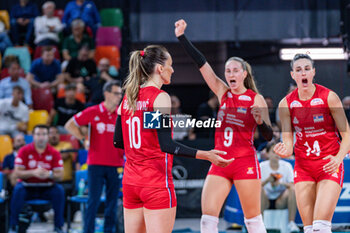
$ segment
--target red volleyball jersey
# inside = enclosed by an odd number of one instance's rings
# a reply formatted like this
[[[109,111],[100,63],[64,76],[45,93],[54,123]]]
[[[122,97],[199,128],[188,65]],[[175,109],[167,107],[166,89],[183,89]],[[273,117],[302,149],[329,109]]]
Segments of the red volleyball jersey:
[[[320,85],[315,84],[316,88],[315,92],[309,100],[304,101],[299,99],[298,88],[286,96],[287,103],[289,109],[292,127],[296,135],[296,140],[294,150],[296,158],[297,157],[312,159],[318,159],[330,155],[335,155],[338,153],[340,145],[340,140],[336,126],[328,105],[328,101],[327,101],[330,90]]]
[[[221,156],[225,158],[233,158],[248,156],[254,156],[256,152],[253,141],[254,137],[254,133],[257,125],[251,113],[251,106],[253,106],[256,93],[249,89],[242,94],[237,95],[228,90],[222,97],[220,108],[217,115],[218,120],[221,121],[221,128],[216,128],[215,139],[215,149],[226,151],[226,155]]]
[[[161,151],[159,143],[156,129],[148,129],[144,128],[144,113],[153,112],[153,104],[155,99],[163,91],[151,86],[149,87],[140,88],[137,101],[137,108],[134,113],[130,112],[129,109],[126,96],[124,98],[121,105],[121,114],[123,137],[126,159],[123,181],[124,184],[146,187],[164,188],[173,187],[173,184],[171,170],[173,162],[173,155]]]

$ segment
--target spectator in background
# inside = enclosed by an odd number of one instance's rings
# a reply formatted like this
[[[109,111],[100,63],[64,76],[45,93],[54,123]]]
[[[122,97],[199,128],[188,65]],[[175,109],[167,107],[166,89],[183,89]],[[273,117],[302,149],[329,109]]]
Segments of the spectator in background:
[[[56,126],[50,126],[49,131],[49,141],[50,145],[54,147],[56,150],[60,152],[61,157],[63,161],[63,177],[60,183],[63,187],[66,195],[71,193],[72,189],[73,170],[74,154],[71,152],[65,152],[65,151],[74,149],[73,148],[72,143],[64,141],[60,141],[60,134]]]
[[[274,105],[272,97],[268,96],[265,96],[264,98],[266,103],[268,107],[270,120],[271,120],[271,123],[276,123],[276,108],[275,110]]]
[[[191,118],[191,116],[189,115],[183,114],[181,108],[181,101],[176,95],[172,94],[170,95],[171,101],[171,117],[173,122],[178,122],[182,121],[186,122],[186,120]],[[173,139],[176,140],[182,140],[186,138],[190,137],[191,128],[186,126],[184,127],[179,125],[179,123],[175,123],[173,127]]]
[[[63,27],[63,26],[59,18],[54,16],[55,7],[55,3],[52,1],[48,1],[43,4],[42,8],[43,12],[43,16],[39,16],[35,18],[34,24],[35,30],[35,38],[34,42],[39,46],[55,45],[57,46],[59,42],[59,36],[58,34],[62,31]]]
[[[37,198],[50,201],[55,213],[54,226],[55,224],[55,232],[61,233],[64,220],[63,216],[64,212],[65,198],[64,191],[61,185],[55,183],[63,178],[63,162],[58,151],[48,144],[49,137],[48,136],[49,131],[47,125],[36,125],[33,130],[33,142],[21,148],[15,160],[15,165],[14,176],[22,180],[14,188],[11,203],[11,208],[10,225],[12,230],[15,230],[18,223],[18,216],[26,200],[37,199]]]
[[[261,160],[265,160],[269,158],[268,155],[267,150],[267,146],[272,143],[276,143],[274,144],[281,142],[281,130],[278,126],[278,125],[273,123],[271,127],[272,127],[273,132],[273,136],[270,142],[265,142],[259,145],[258,149],[257,147],[258,155],[260,155],[259,159]]]
[[[27,106],[22,102],[23,96],[23,89],[19,86],[14,86],[12,92],[12,98],[0,99],[0,134],[7,134],[12,137],[16,135],[17,133],[21,132],[25,133],[27,129],[27,125],[29,117],[29,111]]]
[[[60,133],[64,134],[68,133],[67,132],[64,128],[65,123],[74,115],[84,109],[84,104],[79,101],[75,99],[76,92],[76,88],[75,84],[69,84],[65,86],[65,97],[56,99],[55,102],[54,107],[51,109],[49,119],[47,123],[50,125],[56,125]],[[57,118],[56,122],[53,121]]]
[[[60,62],[54,58],[54,50],[52,46],[48,46],[43,48],[41,58],[35,59],[32,63],[30,71],[27,75],[27,79],[30,84],[34,87],[41,88],[52,88],[57,87],[57,85],[63,82],[63,76],[61,72]]]
[[[2,20],[1,16],[0,18],[0,50],[1,54],[4,54],[5,49],[8,47],[12,47],[12,43],[6,31],[5,24]]]
[[[97,30],[100,25],[101,20],[100,19],[99,13],[93,1],[89,0],[74,0],[69,2],[66,6],[62,20],[66,28],[69,29],[69,27],[74,20],[78,18],[83,20],[87,26],[91,28],[93,32],[94,36],[95,35]]]
[[[285,161],[279,159],[278,155],[274,153],[273,148],[276,143],[270,143],[267,147],[267,152],[269,160],[260,163],[261,171],[261,179],[263,188],[261,192],[261,208],[262,214],[265,209],[283,209],[288,208],[289,216],[289,221],[288,228],[290,232],[299,232],[299,229],[295,223],[296,207],[297,209],[294,187],[293,169],[291,164]]]
[[[346,116],[349,122],[350,120],[350,96],[347,96],[343,98],[342,101],[343,106],[345,111]]]
[[[103,91],[103,86],[107,81],[111,81],[117,78],[118,73],[115,67],[114,66],[110,66],[110,62],[107,58],[103,58],[99,61],[98,66],[97,72],[98,72],[97,76],[93,76],[88,80],[84,82],[84,84],[87,88],[89,90],[90,94],[89,103],[88,101],[87,106],[90,106],[95,105],[100,103],[104,100]]]
[[[65,74],[66,79],[69,83],[73,83],[72,82],[77,84],[77,90],[80,94],[85,92],[84,82],[90,80],[94,75],[95,77],[97,73],[97,69],[96,64],[94,60],[89,58],[89,51],[88,47],[84,46],[85,47],[80,48],[77,59],[76,57],[70,60],[66,69],[66,76]]]
[[[26,32],[24,44],[29,45],[31,41],[32,33],[33,32],[34,20],[39,14],[39,12],[36,4],[29,2],[29,0],[19,0],[19,4],[14,5],[11,9],[10,14],[11,31],[12,39],[14,45],[19,45],[20,43],[20,30],[26,29]]]
[[[30,85],[27,80],[21,77],[20,76],[21,69],[19,63],[16,61],[12,61],[9,65],[8,70],[9,76],[5,78],[0,81],[0,99],[5,98],[10,98],[12,95],[12,90],[14,86],[20,86],[22,89],[24,93],[24,101],[31,109],[32,103],[31,90]]]
[[[93,39],[88,36],[84,34],[85,23],[80,19],[76,19],[72,22],[71,26],[72,30],[72,35],[64,39],[62,47],[62,51],[63,59],[67,61],[71,60],[72,58],[76,58],[78,55],[79,50],[83,47],[87,47],[89,51],[88,53],[88,57],[92,59],[94,58],[95,46]]]
[[[14,162],[20,148],[21,148],[26,145],[25,144],[24,134],[20,133],[19,133],[15,135],[13,139],[13,152],[10,154],[6,155],[3,161],[2,168],[2,172],[6,175],[7,179],[9,185],[7,187],[12,189],[12,188],[17,182],[17,180],[15,176],[13,176]]]
[[[277,124],[280,129],[281,127],[281,122],[279,116],[279,110],[277,107],[275,116],[276,124]],[[295,83],[290,83],[289,86],[287,93],[288,94],[295,90],[297,87]]]
[[[219,106],[219,102],[216,95],[211,91],[209,93],[209,100],[203,103],[198,107],[197,114],[197,119],[203,120],[204,121],[210,118],[217,118],[217,113]],[[197,138],[214,138],[215,132],[215,128],[200,128],[202,129],[197,128],[196,127],[195,132]]]

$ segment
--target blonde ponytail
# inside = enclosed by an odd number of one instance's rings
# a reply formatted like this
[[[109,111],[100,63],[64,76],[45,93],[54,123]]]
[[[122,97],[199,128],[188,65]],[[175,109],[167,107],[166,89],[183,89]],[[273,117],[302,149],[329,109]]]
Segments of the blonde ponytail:
[[[123,86],[126,96],[128,105],[130,111],[135,112],[137,108],[137,101],[139,93],[140,87],[143,84],[149,79],[151,78],[151,74],[153,73],[156,63],[164,65],[166,60],[169,57],[166,55],[167,51],[163,46],[155,45],[151,45],[140,51],[133,51],[131,54],[129,64],[129,74],[126,79]]]

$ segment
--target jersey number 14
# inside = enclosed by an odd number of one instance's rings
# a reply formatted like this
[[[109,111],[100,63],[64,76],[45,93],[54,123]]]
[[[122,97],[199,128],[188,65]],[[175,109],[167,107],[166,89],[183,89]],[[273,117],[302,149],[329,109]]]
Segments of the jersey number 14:
[[[313,145],[313,149],[311,149],[311,148],[308,143],[309,142],[305,142],[304,146],[308,147],[307,148],[306,152],[308,153],[305,155],[309,156],[311,152],[312,153],[316,155],[316,156],[320,156],[321,151],[320,149],[319,142],[316,140],[315,140]]]

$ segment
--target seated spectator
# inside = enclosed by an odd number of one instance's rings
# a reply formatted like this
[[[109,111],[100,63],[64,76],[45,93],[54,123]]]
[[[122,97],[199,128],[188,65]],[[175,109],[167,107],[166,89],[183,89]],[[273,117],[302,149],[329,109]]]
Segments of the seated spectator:
[[[41,58],[35,59],[32,63],[30,71],[27,75],[27,79],[30,84],[34,87],[39,88],[50,88],[57,87],[57,85],[63,82],[63,76],[61,72],[60,62],[54,58],[54,50],[52,46],[48,46],[43,48]]]
[[[197,114],[197,118],[204,121],[210,118],[215,118],[216,120],[219,103],[219,102],[215,94],[211,91],[209,93],[209,100],[203,103],[198,107]],[[205,129],[207,128],[202,128],[200,129],[195,129],[196,137],[199,138],[214,138],[215,132],[215,128]]]
[[[58,34],[62,31],[63,27],[63,26],[59,18],[54,16],[55,7],[55,3],[52,1],[48,1],[43,4],[42,8],[43,12],[43,16],[39,16],[35,18],[34,24],[35,30],[35,41],[34,39],[35,44],[40,45],[38,46],[55,45],[57,46],[59,42],[59,36]]]
[[[75,99],[76,93],[76,86],[73,84],[69,84],[65,86],[65,97],[56,99],[55,102],[54,107],[51,109],[48,124],[51,125],[51,124],[56,125],[59,130],[60,133],[64,134],[68,133],[67,132],[64,128],[65,123],[74,115],[79,112],[83,110],[84,110],[84,104],[79,101]],[[54,119],[57,119],[55,123]]]
[[[73,148],[71,143],[70,142],[60,141],[60,135],[58,130],[56,126],[50,126],[49,131],[49,141],[50,145],[54,147],[56,150],[60,152],[62,160],[63,160],[63,177],[61,183],[65,190],[66,195],[68,190],[69,194],[72,188],[73,170],[74,154],[71,152],[65,152],[65,150],[72,150]]]
[[[93,59],[89,59],[89,52],[88,48],[84,46],[79,50],[78,57],[76,58],[71,59],[68,64],[65,75],[66,80],[70,83],[72,83],[72,82],[77,84],[77,90],[80,94],[85,92],[84,82],[89,80],[91,78],[97,74],[97,69],[95,61]]]
[[[267,160],[269,158],[268,155],[267,150],[267,146],[272,143],[277,143],[281,141],[281,130],[278,126],[278,125],[274,123],[273,122],[271,126],[273,131],[273,136],[270,142],[265,142],[260,144],[258,148],[257,147],[258,154],[258,156],[260,152],[260,156],[259,159],[263,160]]]
[[[21,132],[25,133],[27,129],[27,125],[29,117],[29,111],[27,106],[22,102],[23,96],[23,89],[19,86],[14,86],[13,91],[12,98],[0,99],[0,134],[7,134],[12,137]]]
[[[14,162],[20,148],[21,148],[26,145],[25,144],[24,134],[20,133],[19,133],[13,137],[13,152],[10,154],[5,156],[2,166],[2,172],[6,175],[9,186],[7,187],[14,187],[17,182],[17,181],[16,177],[13,176]]]
[[[99,13],[93,1],[89,0],[74,0],[69,2],[66,6],[62,20],[62,21],[67,29],[69,29],[69,27],[74,20],[78,18],[82,19],[85,23],[86,25],[92,29],[94,35],[95,35],[97,30],[100,25],[101,20],[100,19]]]
[[[261,209],[262,213],[267,209],[283,209],[288,208],[289,216],[289,222],[288,227],[291,232],[299,232],[299,229],[295,223],[296,207],[296,200],[294,188],[293,169],[291,164],[285,161],[279,159],[278,155],[274,153],[273,148],[276,143],[272,143],[268,145],[267,150],[269,160],[260,163],[261,171],[261,179],[263,188],[261,192]]]
[[[11,210],[10,221],[10,226],[12,231],[17,229],[19,213],[25,204],[26,200],[37,199],[42,199],[50,201],[54,210],[54,220],[55,232],[63,232],[62,227],[64,223],[64,212],[65,198],[64,191],[61,185],[55,183],[63,178],[63,162],[58,151],[48,144],[48,126],[44,125],[36,125],[33,130],[33,143],[26,145],[20,149],[15,160],[14,176],[22,180],[14,187],[10,206]]]
[[[29,2],[29,0],[21,0],[18,2],[20,3],[15,5],[11,8],[10,15],[11,33],[13,42],[16,46],[20,44],[20,30],[25,30],[26,33],[24,43],[25,45],[29,45],[31,41],[32,34],[34,25],[34,20],[39,14],[39,12],[36,4]]]
[[[350,96],[347,96],[343,98],[342,101],[343,106],[345,111],[346,116],[349,122],[350,120]]]
[[[89,51],[88,52],[88,57],[92,59],[94,58],[94,53],[95,45],[93,39],[86,35],[84,33],[85,24],[84,23],[81,19],[75,19],[72,23],[71,25],[72,29],[72,35],[64,39],[62,47],[62,51],[63,59],[67,61],[71,60],[72,58],[76,58],[78,55],[79,50],[83,47],[87,47]]]
[[[12,47],[12,43],[6,31],[5,24],[2,20],[1,16],[0,18],[0,50],[1,54],[4,54],[5,49],[8,47]]]
[[[30,85],[27,80],[21,77],[20,76],[21,69],[19,63],[16,61],[14,61],[9,64],[8,69],[9,76],[5,78],[0,81],[0,99],[5,98],[10,98],[12,95],[12,90],[14,86],[20,86],[22,89],[24,93],[24,101],[31,109],[32,103],[31,90]]]
[[[116,75],[118,74],[114,66],[110,66],[110,62],[107,58],[103,58],[99,61],[98,66],[97,72],[98,72],[97,76],[93,76],[88,80],[84,82],[84,84],[88,89],[90,93],[90,99],[88,104],[87,102],[87,106],[90,106],[95,105],[100,103],[104,100],[103,89],[103,85],[108,81],[112,81],[110,80],[116,79]]]

